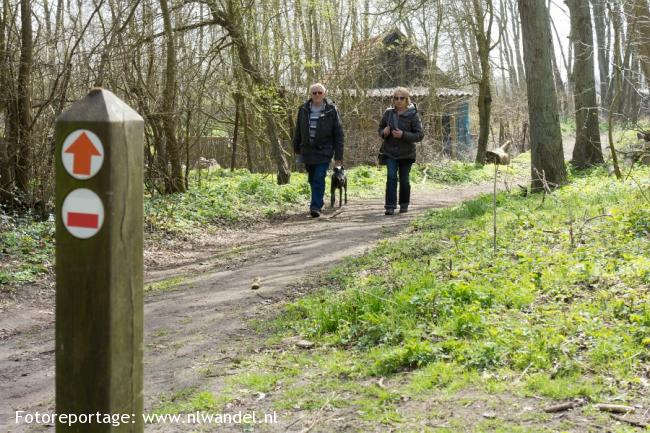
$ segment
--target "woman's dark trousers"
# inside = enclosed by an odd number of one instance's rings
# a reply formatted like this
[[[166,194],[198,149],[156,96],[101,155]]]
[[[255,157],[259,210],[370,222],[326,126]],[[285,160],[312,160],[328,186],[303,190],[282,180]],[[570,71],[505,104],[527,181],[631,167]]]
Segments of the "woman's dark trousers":
[[[387,158],[386,162],[387,170],[387,176],[385,202],[385,209],[396,209],[398,201],[397,186],[399,180],[399,202],[400,208],[407,208],[410,202],[410,188],[409,176],[413,160],[398,160]]]

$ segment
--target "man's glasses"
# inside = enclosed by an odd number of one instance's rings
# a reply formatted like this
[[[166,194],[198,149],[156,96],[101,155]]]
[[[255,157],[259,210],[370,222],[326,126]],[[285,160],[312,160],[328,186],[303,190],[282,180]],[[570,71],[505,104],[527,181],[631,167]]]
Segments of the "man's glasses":
[[[393,96],[393,99],[396,100],[404,100],[407,98],[403,96]]]
[[[324,93],[321,91],[314,91],[313,90],[312,95],[321,95]]]

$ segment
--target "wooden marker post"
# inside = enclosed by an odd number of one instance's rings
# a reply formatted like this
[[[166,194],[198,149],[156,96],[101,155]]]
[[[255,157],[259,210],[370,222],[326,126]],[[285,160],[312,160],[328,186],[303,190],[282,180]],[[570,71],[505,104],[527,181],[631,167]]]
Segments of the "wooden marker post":
[[[143,382],[143,141],[144,123],[142,117],[111,92],[97,87],[57,118],[55,130],[56,150],[56,392],[57,432],[143,432]],[[118,428],[97,415],[123,416]],[[61,419],[62,414],[78,416],[76,423],[72,423],[72,417]]]

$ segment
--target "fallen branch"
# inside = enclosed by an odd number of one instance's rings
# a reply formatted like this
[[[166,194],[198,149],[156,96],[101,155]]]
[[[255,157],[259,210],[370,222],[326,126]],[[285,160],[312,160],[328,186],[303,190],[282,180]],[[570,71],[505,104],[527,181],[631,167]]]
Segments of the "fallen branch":
[[[327,220],[332,219],[344,212],[344,210],[339,210],[337,211],[328,218],[329,219]]]
[[[631,178],[637,186],[641,194],[646,202],[650,203],[650,200],[646,195],[642,187],[638,181],[633,177]]]
[[[613,216],[610,214],[601,214],[603,215],[598,215],[587,219],[585,220],[584,221],[580,229],[582,230],[586,224],[596,219],[601,218],[609,218]]]
[[[322,413],[323,413],[330,402],[335,395],[334,395],[326,401],[319,409],[316,414],[315,413],[314,419],[310,426],[300,431],[302,432],[299,433],[307,433],[311,431],[322,419]]]
[[[625,418],[625,416],[616,415],[614,414],[610,414],[611,417],[619,421],[627,423],[636,427],[645,428],[646,428],[650,427],[650,423],[646,421],[639,420],[627,418]]]
[[[608,404],[597,404],[593,407],[601,411],[612,413],[621,413],[625,414],[630,413],[635,411],[634,407],[624,405]]]
[[[574,400],[572,401],[566,402],[548,407],[544,409],[544,412],[549,413],[555,413],[573,409],[582,406],[586,404],[586,400]]]

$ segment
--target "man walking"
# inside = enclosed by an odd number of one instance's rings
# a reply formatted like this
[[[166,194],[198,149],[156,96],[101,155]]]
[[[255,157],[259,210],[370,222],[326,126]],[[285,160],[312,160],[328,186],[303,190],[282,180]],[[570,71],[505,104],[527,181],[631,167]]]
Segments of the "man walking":
[[[310,98],[299,108],[293,142],[294,152],[301,157],[306,167],[311,192],[310,215],[315,218],[319,217],[324,204],[325,178],[330,162],[334,156],[336,166],[342,166],[344,142],[344,136],[339,114],[335,103],[326,97],[326,89],[322,84],[316,83],[310,86]]]

